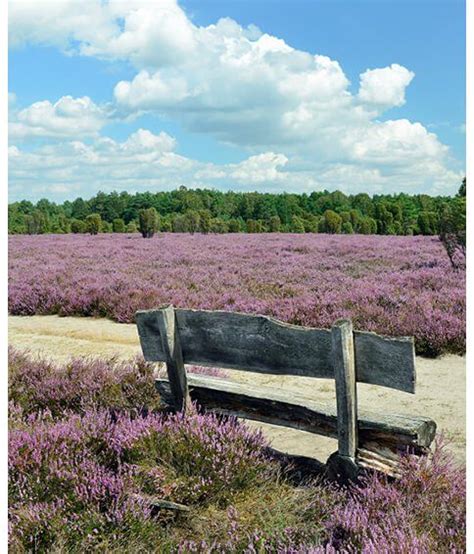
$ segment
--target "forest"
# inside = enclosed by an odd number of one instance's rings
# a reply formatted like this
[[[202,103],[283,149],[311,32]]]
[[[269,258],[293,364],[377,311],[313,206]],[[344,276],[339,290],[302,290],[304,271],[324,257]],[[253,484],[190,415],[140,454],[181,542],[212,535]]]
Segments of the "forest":
[[[58,204],[43,198],[35,203],[25,200],[8,204],[8,230],[10,234],[87,233],[131,233],[143,229],[144,224],[154,232],[226,233],[231,232],[264,233],[268,232],[399,235],[436,235],[440,233],[443,220],[447,212],[465,217],[466,178],[455,196],[431,196],[424,194],[369,195],[365,193],[347,195],[339,191],[322,191],[298,194],[290,193],[228,192],[206,189],[189,189],[183,186],[171,191],[130,193],[126,192],[99,193],[87,200],[80,198]]]

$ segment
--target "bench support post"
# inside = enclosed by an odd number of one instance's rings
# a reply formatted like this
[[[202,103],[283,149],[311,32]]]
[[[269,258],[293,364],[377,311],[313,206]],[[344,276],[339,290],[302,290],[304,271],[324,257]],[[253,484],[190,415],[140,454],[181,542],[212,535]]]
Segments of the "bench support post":
[[[348,320],[339,320],[331,328],[332,354],[335,374],[338,429],[338,451],[328,459],[329,472],[337,481],[344,482],[356,479],[359,470],[355,461],[358,444],[357,413],[357,395],[354,344],[352,323]]]
[[[187,381],[187,377],[183,359],[178,330],[176,323],[175,311],[173,306],[169,306],[157,312],[158,324],[163,348],[166,358],[166,367],[174,404],[173,408],[177,411],[188,411],[191,405]]]

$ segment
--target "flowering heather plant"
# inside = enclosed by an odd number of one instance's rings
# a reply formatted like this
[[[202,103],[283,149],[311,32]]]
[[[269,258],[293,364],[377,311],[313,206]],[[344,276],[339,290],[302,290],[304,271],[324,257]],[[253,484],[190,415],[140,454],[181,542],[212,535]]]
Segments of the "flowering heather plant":
[[[22,412],[26,415],[46,410],[54,417],[60,416],[66,411],[83,412],[89,408],[102,406],[117,409],[126,409],[135,412],[157,408],[160,400],[154,388],[154,370],[152,364],[147,363],[140,357],[129,363],[112,360],[107,361],[95,359],[74,359],[64,365],[59,365],[42,358],[31,356],[9,347],[9,397],[15,406],[21,406]]]
[[[212,415],[172,416],[157,414],[133,418],[125,414],[113,417],[107,410],[95,411],[89,409],[82,415],[70,414],[55,422],[49,413],[27,417],[25,427],[11,430],[9,440],[10,522],[13,539],[29,549],[39,540],[43,549],[52,544],[63,526],[67,526],[71,535],[68,540],[74,541],[87,535],[91,526],[102,536],[109,533],[126,533],[131,521],[147,522],[152,516],[151,506],[134,495],[142,493],[156,495],[161,498],[191,504],[211,502],[224,503],[231,494],[267,479],[269,461],[263,455],[264,440],[258,432],[250,431],[233,419],[221,420]]]
[[[281,553],[404,553],[463,552],[465,548],[465,471],[455,465],[440,444],[430,458],[404,459],[401,479],[393,482],[372,475],[359,488],[339,489],[321,481],[296,489],[279,474],[276,463],[268,457],[265,438],[233,418],[220,418],[213,414],[167,415],[155,411],[144,401],[152,375],[145,363],[136,382],[130,379],[133,366],[91,360],[56,366],[11,350],[9,461],[9,532],[11,552],[90,551],[124,552]],[[146,496],[188,504],[192,509],[183,519],[152,508]],[[84,400],[75,396],[72,375]],[[142,406],[142,411],[131,406],[134,399]]]
[[[443,352],[463,353],[465,349],[465,271],[454,272],[441,244],[436,237],[414,237],[308,234],[209,235],[163,234],[146,241],[135,235],[104,235],[93,236],[65,235],[10,236],[9,241],[9,309],[12,314],[53,314],[109,317],[119,322],[132,322],[136,310],[156,307],[166,304],[189,308],[216,309],[266,314],[291,323],[328,328],[338,318],[351,317],[356,328],[391,335],[414,335],[418,353],[435,356]]]
[[[465,469],[455,465],[451,456],[445,449],[442,440],[438,440],[432,455],[428,457],[406,457],[402,464],[402,478],[390,483],[386,478],[375,475],[368,477],[359,487],[347,492],[347,500],[336,509],[327,524],[327,528],[330,534],[330,544],[339,550],[372,554],[383,552],[402,554],[409,552],[424,554],[451,552],[464,552],[466,532],[465,509],[466,492]]]
[[[323,482],[314,482],[311,494],[301,499],[297,508],[285,503],[287,521],[291,521],[292,516],[297,514],[303,526],[294,523],[282,529],[275,525],[273,529],[266,527],[264,521],[260,521],[260,526],[250,530],[245,524],[245,517],[231,507],[227,511],[226,533],[222,532],[218,538],[195,540],[186,539],[180,543],[178,552],[223,553],[267,553],[296,554],[300,553],[325,554],[347,553],[380,554],[407,554],[460,553],[465,552],[466,525],[465,516],[465,470],[454,465],[451,457],[439,442],[432,456],[420,458],[408,457],[403,461],[401,479],[391,482],[386,478],[374,474],[366,478],[358,487],[350,489],[336,489]],[[308,521],[308,515],[313,515],[313,522]]]

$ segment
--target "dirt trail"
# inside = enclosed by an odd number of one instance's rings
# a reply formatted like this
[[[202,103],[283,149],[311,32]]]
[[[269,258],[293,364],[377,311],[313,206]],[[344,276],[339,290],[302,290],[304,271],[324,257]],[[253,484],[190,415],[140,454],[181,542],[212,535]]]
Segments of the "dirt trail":
[[[459,461],[465,461],[465,437],[466,433],[465,414],[465,357],[450,355],[436,359],[416,358],[417,376],[417,394],[413,395],[364,384],[358,384],[359,405],[375,410],[405,414],[417,414],[432,417],[437,423],[439,428],[451,442],[451,449]],[[45,355],[58,361],[64,361],[76,356],[113,357],[128,359],[141,352],[135,324],[118,324],[106,319],[47,316],[9,316],[9,343],[16,347]],[[285,451],[315,457],[323,461],[336,449],[336,441],[296,430],[249,422],[253,425],[263,428],[275,448]],[[324,401],[335,402],[334,382],[327,380],[263,375],[229,370],[230,378],[243,382],[250,382],[293,390],[308,397]]]

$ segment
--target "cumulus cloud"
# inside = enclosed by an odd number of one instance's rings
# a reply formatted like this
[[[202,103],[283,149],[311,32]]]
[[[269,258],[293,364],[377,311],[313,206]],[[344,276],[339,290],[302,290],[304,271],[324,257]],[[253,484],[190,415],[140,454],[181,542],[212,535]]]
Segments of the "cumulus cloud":
[[[30,197],[46,195],[58,198],[69,198],[79,190],[85,196],[94,194],[98,190],[127,190],[131,191],[171,189],[181,185],[192,187],[213,187],[236,190],[258,190],[276,192],[287,190],[309,191],[316,189],[342,190],[349,193],[364,192],[377,193],[410,190],[415,186],[420,190],[429,190],[435,182],[436,191],[446,193],[450,186],[454,190],[461,178],[460,174],[447,170],[438,162],[426,159],[418,165],[415,171],[391,165],[369,168],[361,167],[356,161],[344,163],[300,162],[283,154],[269,151],[247,157],[238,163],[218,164],[201,162],[178,154],[176,140],[164,132],[156,134],[144,129],[139,129],[122,142],[99,136],[90,143],[75,140],[40,146],[31,152],[12,145],[9,149],[9,167],[13,185],[11,192],[12,199],[21,198],[28,192]]]
[[[96,136],[105,123],[107,118],[106,111],[94,103],[89,97],[75,98],[68,96],[64,96],[53,104],[47,100],[36,102],[25,108],[16,112],[10,113],[9,133],[10,139],[19,139],[27,137],[69,137]]]
[[[347,134],[344,143],[351,159],[369,164],[390,165],[396,164],[409,165],[425,160],[443,160],[448,152],[448,148],[440,143],[436,135],[428,132],[424,126],[419,123],[412,123],[405,119],[373,123],[367,127],[353,130]]]
[[[415,75],[409,69],[395,63],[387,67],[370,69],[361,74],[358,94],[351,93],[349,80],[337,60],[295,49],[280,38],[265,33],[253,25],[245,27],[226,17],[208,26],[197,26],[175,0],[108,0],[88,0],[86,10],[81,0],[50,1],[46,10],[40,3],[27,0],[12,0],[10,7],[10,43],[14,48],[29,43],[54,45],[69,53],[109,60],[124,60],[137,70],[134,77],[118,82],[114,89],[115,108],[120,115],[155,114],[180,122],[187,129],[239,147],[249,154],[240,164],[203,164],[176,154],[174,139],[142,131],[121,143],[97,136],[108,114],[90,100],[65,97],[56,103],[39,102],[15,114],[11,127],[12,137],[43,136],[55,138],[95,136],[92,145],[76,141],[54,145],[51,152],[39,149],[33,153],[18,153],[23,160],[36,160],[35,156],[50,157],[75,166],[71,152],[93,168],[97,185],[117,179],[117,186],[129,183],[138,186],[142,174],[149,185],[173,185],[259,186],[274,189],[292,188],[301,190],[326,187],[365,189],[374,191],[422,190],[434,192],[437,187],[456,187],[458,173],[451,170],[448,149],[420,123],[403,119],[381,120],[384,111],[404,105],[406,90]],[[59,175],[66,175],[68,170],[64,166]]]
[[[372,104],[381,108],[387,108],[400,106],[405,103],[405,90],[415,76],[413,72],[402,66],[397,64],[392,64],[391,66],[383,68],[368,70],[360,75],[360,87],[358,96],[361,101],[368,104]]]
[[[35,44],[55,46],[72,53],[79,52],[89,44],[105,42],[114,36],[119,30],[118,23],[107,6],[99,1],[65,0],[51,0],[46,3],[33,0],[11,0],[9,4],[9,45],[14,48],[23,46],[27,44]]]

